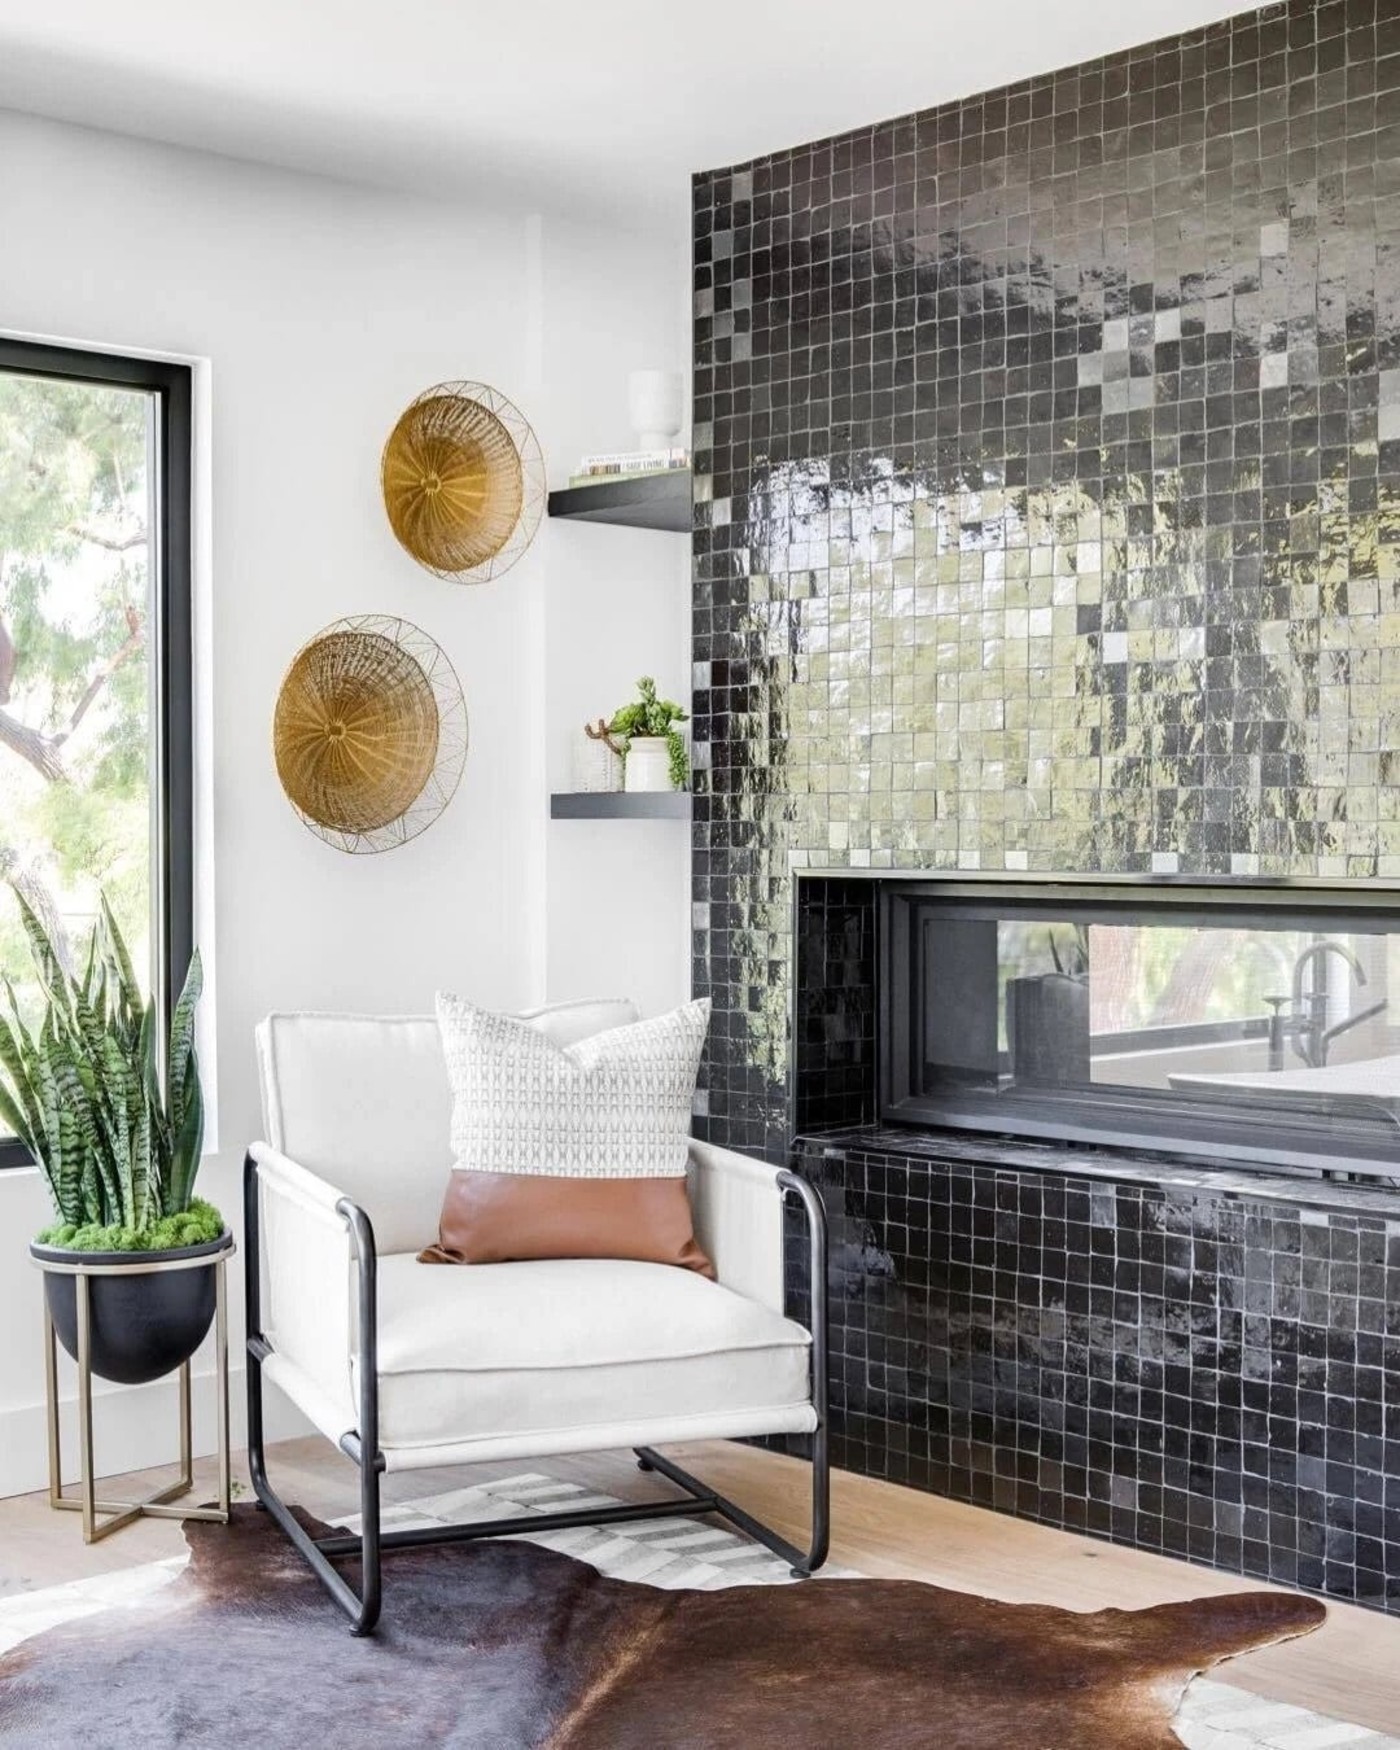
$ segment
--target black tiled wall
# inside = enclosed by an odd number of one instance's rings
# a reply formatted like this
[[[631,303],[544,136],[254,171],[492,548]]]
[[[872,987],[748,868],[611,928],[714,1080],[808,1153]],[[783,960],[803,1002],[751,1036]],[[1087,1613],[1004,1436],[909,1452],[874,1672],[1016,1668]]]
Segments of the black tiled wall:
[[[945,1159],[814,1140],[799,1151],[799,1166],[823,1191],[830,1219],[834,1462],[1036,1520],[1377,1606],[1400,1609],[1400,1405],[1393,1386],[1400,1366],[1400,1218],[1309,1209],[1242,1195],[1089,1179]]]
[[[877,1033],[876,886],[868,880],[821,877],[796,883],[795,989],[797,994],[793,1027],[793,1124],[799,1132],[870,1123],[876,1119],[876,1039]]]
[[[1153,45],[698,178],[694,186],[694,984],[715,1003],[698,1117],[714,1141],[785,1158],[792,1140],[792,1094],[808,1123],[849,1122],[861,1103],[865,1019],[849,899],[832,891],[836,917],[794,930],[794,877],[804,869],[1400,877],[1400,11],[1390,0],[1294,0]],[[842,1451],[849,1461],[1156,1547],[1178,1532],[1179,1507],[1195,1547],[1250,1572],[1283,1572],[1295,1550],[1301,1579],[1377,1598],[1375,1432],[1326,1422],[1321,1450],[1283,1446],[1264,1469],[1259,1432],[1325,1427],[1286,1396],[1328,1385],[1329,1417],[1370,1418],[1378,1331],[1325,1355],[1287,1346],[1322,1341],[1313,1318],[1225,1303],[1267,1261],[1271,1293],[1319,1293],[1287,1278],[1309,1245],[1342,1248],[1327,1264],[1345,1285],[1374,1244],[1349,1218],[1304,1223],[1274,1244],[1275,1216],[1191,1230],[1191,1275],[1144,1337],[1162,1356],[1118,1353],[1115,1322],[1091,1304],[1105,1287],[1107,1233],[1090,1217],[1089,1310],[1063,1368],[1004,1354],[1061,1267],[1043,1239],[1017,1254],[1004,1235],[962,1280],[967,1363],[946,1361],[899,1297],[850,1291],[865,1394],[842,1403]],[[942,1241],[920,1201],[882,1205],[882,1247],[926,1299]],[[791,1020],[795,943],[839,978],[817,1013]],[[1135,1369],[1170,1374],[1165,1414],[1118,1414]],[[1186,1218],[1141,1190],[1112,1210],[1154,1247],[1155,1222]],[[1318,1499],[1352,1500],[1364,1527],[1334,1516],[1336,1550],[1316,1546]],[[835,1046],[839,1075],[820,1089],[820,1051]],[[1257,1259],[1249,1222],[1268,1220],[1270,1245]],[[1162,1429],[1161,1463],[1137,1442]]]
[[[786,1146],[793,869],[824,867],[1400,877],[1400,44],[1400,10],[1389,0],[1301,0],[1008,88],[697,178],[694,185],[695,437],[694,639],[697,773],[695,982],[717,1005],[705,1096],[715,1138],[780,1154]]]

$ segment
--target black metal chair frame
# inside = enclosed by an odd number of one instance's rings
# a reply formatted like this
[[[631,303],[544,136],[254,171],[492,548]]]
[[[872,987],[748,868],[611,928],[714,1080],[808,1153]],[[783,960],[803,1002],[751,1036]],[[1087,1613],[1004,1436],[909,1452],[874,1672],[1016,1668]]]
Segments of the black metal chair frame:
[[[717,1515],[778,1555],[798,1578],[810,1577],[827,1559],[830,1524],[830,1482],[827,1353],[827,1238],[824,1206],[816,1190],[789,1170],[778,1173],[779,1194],[798,1198],[806,1220],[810,1273],[811,1388],[818,1421],[811,1446],[811,1530],[806,1552],[650,1447],[636,1448],[640,1469],[662,1475],[683,1491],[682,1498],[385,1532],[381,1528],[380,1477],[386,1466],[378,1437],[377,1258],[372,1226],[364,1210],[345,1197],[335,1206],[350,1236],[357,1269],[359,1426],[341,1436],[338,1445],[360,1471],[361,1531],[313,1539],[274,1490],[268,1477],[264,1433],[262,1364],[274,1351],[262,1332],[260,1227],[256,1161],[251,1153],[245,1158],[244,1187],[249,1465],[255,1494],[349,1618],[353,1635],[368,1635],[376,1627],[382,1608],[381,1555],[387,1551],[578,1527]],[[341,1558],[359,1558],[360,1586],[358,1593],[333,1563]]]

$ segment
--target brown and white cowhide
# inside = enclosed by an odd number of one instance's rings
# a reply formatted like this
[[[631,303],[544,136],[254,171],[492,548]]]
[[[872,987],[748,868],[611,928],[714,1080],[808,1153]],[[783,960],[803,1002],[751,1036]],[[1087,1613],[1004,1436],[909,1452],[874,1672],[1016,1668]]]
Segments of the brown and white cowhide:
[[[146,1750],[252,1744],[263,1750],[312,1750],[312,1746],[449,1746],[456,1750],[852,1750],[1177,1750],[1170,1721],[1190,1676],[1232,1655],[1310,1631],[1325,1617],[1319,1602],[1281,1593],[1244,1593],[1134,1611],[1071,1612],[1051,1607],[1007,1604],[910,1581],[866,1579],[668,1591],[608,1578],[582,1562],[520,1540],[395,1552],[385,1558],[385,1617],[375,1638],[356,1640],[305,1565],[261,1512],[239,1505],[230,1526],[189,1525],[190,1567],[138,1608],[109,1611],[41,1633],[0,1660],[0,1743],[13,1748],[131,1745]]]

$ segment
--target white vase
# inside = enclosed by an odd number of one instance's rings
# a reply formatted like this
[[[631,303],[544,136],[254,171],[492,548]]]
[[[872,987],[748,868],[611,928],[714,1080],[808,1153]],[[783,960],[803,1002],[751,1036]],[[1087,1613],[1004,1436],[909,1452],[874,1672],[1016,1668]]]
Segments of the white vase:
[[[681,428],[683,416],[683,393],[680,372],[648,369],[631,371],[629,378],[629,413],[639,449],[646,451],[671,449]]]
[[[625,791],[630,792],[646,792],[669,791],[673,788],[670,774],[668,741],[665,737],[636,737],[629,741],[625,764]]]
[[[576,733],[573,751],[573,787],[576,792],[593,793],[617,792],[622,786],[622,761],[605,740],[589,737],[585,731],[581,730]]]

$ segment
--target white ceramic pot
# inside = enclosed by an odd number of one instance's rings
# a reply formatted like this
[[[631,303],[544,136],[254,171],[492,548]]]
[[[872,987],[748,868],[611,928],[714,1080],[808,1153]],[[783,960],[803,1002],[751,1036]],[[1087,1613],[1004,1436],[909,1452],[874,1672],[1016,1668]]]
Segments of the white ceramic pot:
[[[580,729],[575,738],[573,756],[573,787],[576,792],[593,793],[616,792],[622,788],[622,760],[604,740],[590,737]]]
[[[644,451],[667,449],[673,445],[681,426],[683,415],[683,391],[680,373],[660,370],[635,370],[629,376],[629,412],[639,448]]]
[[[670,775],[668,743],[665,737],[634,737],[629,742],[625,765],[625,789],[629,792],[647,792],[668,791],[673,788]]]

